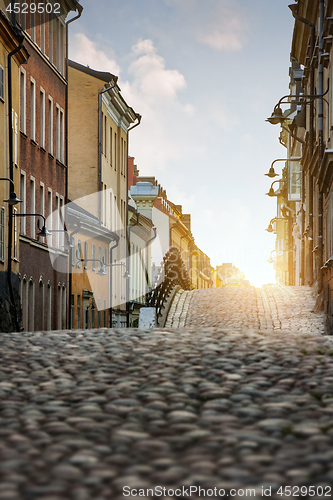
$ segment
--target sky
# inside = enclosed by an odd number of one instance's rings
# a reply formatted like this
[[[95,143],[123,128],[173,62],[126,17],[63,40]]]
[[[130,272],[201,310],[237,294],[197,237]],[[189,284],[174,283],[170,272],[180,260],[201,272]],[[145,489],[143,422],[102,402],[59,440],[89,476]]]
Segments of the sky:
[[[242,271],[253,286],[276,282],[273,267],[267,260],[275,246],[275,235],[264,231],[276,213],[276,199],[265,196],[272,181],[265,175],[274,159],[286,157],[286,150],[278,141],[279,127],[265,122],[280,97],[289,93],[289,73],[293,20],[289,7],[290,0],[162,0],[79,0],[84,9],[81,18],[70,24],[69,54],[70,58],[93,69],[118,75],[122,95],[129,106],[142,115],[142,123],[129,134],[129,153],[143,176],[154,176],[166,191],[169,200],[183,207],[183,213],[191,213],[192,231],[196,245],[210,257],[213,267],[229,261]],[[281,161],[277,170],[281,173]]]

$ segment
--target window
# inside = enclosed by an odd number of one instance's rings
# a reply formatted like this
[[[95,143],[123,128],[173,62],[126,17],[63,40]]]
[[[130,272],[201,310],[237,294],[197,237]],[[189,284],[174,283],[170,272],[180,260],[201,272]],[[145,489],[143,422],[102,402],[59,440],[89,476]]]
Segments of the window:
[[[48,228],[51,230],[53,226],[52,221],[52,209],[53,211],[52,202],[52,191],[49,187],[48,192],[48,198],[47,202],[48,206],[48,216],[47,220]]]
[[[98,328],[102,327],[101,326],[101,300],[102,299],[98,298]]]
[[[44,310],[44,284],[42,279],[40,279],[39,286],[39,328],[40,330],[44,330],[45,326],[45,320],[44,322],[45,317]]]
[[[13,258],[16,259],[18,258],[18,219],[17,215],[16,217],[18,210],[15,206],[13,209],[14,228],[14,232],[13,253]]]
[[[5,211],[4,207],[0,207],[0,259],[3,263],[5,256]]]
[[[117,134],[115,131],[114,138],[114,167],[116,171],[117,169]]]
[[[26,133],[26,73],[25,71],[22,67],[20,70],[20,129],[25,135]]]
[[[126,142],[124,139],[124,143],[123,160],[123,172],[124,176],[126,176],[127,168],[127,155]]]
[[[59,229],[63,230],[62,229],[64,228],[64,200],[63,196],[60,196],[59,216]],[[64,231],[61,231],[57,234],[59,234],[59,244],[62,249],[64,246]]]
[[[120,169],[122,175],[123,173],[123,138],[121,138],[121,142],[120,157]]]
[[[113,154],[112,147],[112,127],[110,127],[109,136],[109,160],[111,167],[113,163],[112,152]]]
[[[107,156],[107,118],[105,114],[104,119],[104,128],[103,132],[104,142],[104,155]]]
[[[80,329],[81,327],[81,296],[79,293],[77,296],[77,328]]]
[[[32,214],[36,213],[35,198],[35,180],[32,176],[30,179],[30,213]],[[36,233],[35,232],[35,223],[36,225],[35,217],[31,217],[30,226],[30,234],[31,238],[35,238]]]
[[[57,68],[62,75],[64,72],[64,56],[65,58],[64,49],[64,26],[59,19],[55,19],[56,27],[56,38],[57,36],[56,43],[56,64]]]
[[[35,331],[34,325],[35,311],[35,292],[34,283],[32,279],[32,277],[29,281],[29,288],[28,295],[29,299],[28,310],[28,330],[31,332]]]
[[[22,202],[20,204],[20,211],[21,215],[26,213],[26,176],[25,172],[21,171],[20,176],[20,198]],[[20,230],[21,234],[25,235],[26,233],[26,217],[20,217]]]
[[[36,17],[34,12],[31,12],[30,15],[30,31],[31,37],[34,42],[36,41]]]
[[[48,103],[48,110],[49,114],[48,121],[48,150],[51,155],[53,155],[53,100],[51,96],[49,96]]]
[[[87,265],[88,253],[88,244],[85,240],[84,245],[84,269],[87,269]]]
[[[0,64],[0,99],[4,100],[4,69]]]
[[[98,253],[98,270],[99,272],[102,268],[101,261],[101,246],[99,246]]]
[[[301,165],[299,161],[295,160],[289,162],[289,177],[290,183],[289,188],[288,199],[292,201],[301,201],[302,178]]]
[[[95,245],[93,242],[92,247],[92,271],[95,271]]]
[[[74,295],[72,292],[71,297],[71,316],[70,325],[70,329],[74,329],[74,303],[75,297],[74,299]]]
[[[49,28],[49,55],[48,53],[50,63],[53,63],[53,35],[54,27],[53,18],[51,14],[49,16],[49,24],[48,22]]]
[[[106,325],[106,299],[104,299],[103,304],[103,315],[104,319],[103,324],[104,328]]]
[[[103,260],[105,266],[107,263],[107,251],[108,250],[104,249],[104,259]]]
[[[92,298],[92,328],[96,327],[95,326],[95,300],[93,296]]]
[[[45,15],[44,11],[40,13],[40,47],[42,52],[45,53]]]
[[[81,241],[82,240],[78,239],[78,245],[76,257],[77,257],[77,265],[80,269],[81,265]]]
[[[45,187],[43,183],[41,181],[40,186],[40,209],[39,213],[45,216]]]
[[[64,163],[64,112],[62,108],[60,108],[57,104],[56,111],[56,157],[60,162]]]
[[[59,231],[60,227],[60,198],[58,193],[56,193],[56,210],[54,215],[56,219],[55,222],[55,228],[57,232],[55,233],[56,247],[57,248],[59,248],[60,244],[60,235]]]
[[[30,98],[31,110],[31,127],[30,136],[33,141],[36,141],[36,89],[35,80],[31,79],[30,91],[30,95],[31,99]]]
[[[45,92],[41,87],[40,92],[40,145],[44,150],[45,148]]]
[[[71,252],[71,264],[73,268],[75,265],[75,241],[74,236],[71,236],[70,241],[71,247],[72,245]]]
[[[51,330],[52,320],[52,292],[51,283],[52,282],[48,281],[47,286],[47,309],[48,307],[46,318],[47,316],[47,323],[46,328],[48,331]]]
[[[12,127],[13,147],[13,159],[15,164],[17,165],[18,163],[18,117],[17,113],[14,112],[14,109],[12,109]]]

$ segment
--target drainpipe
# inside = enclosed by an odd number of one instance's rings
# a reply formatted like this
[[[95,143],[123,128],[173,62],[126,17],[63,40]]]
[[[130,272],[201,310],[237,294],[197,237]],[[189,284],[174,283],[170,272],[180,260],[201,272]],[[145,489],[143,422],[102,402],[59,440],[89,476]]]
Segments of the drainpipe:
[[[114,234],[116,243],[117,244],[110,248],[110,293],[110,302],[109,321],[109,328],[112,328],[112,281],[113,274],[112,269],[113,254],[113,250],[118,247],[120,239],[120,238],[118,235]]]
[[[318,205],[318,282],[318,293],[321,293],[323,289],[323,276],[324,270],[322,269],[324,261],[323,250],[323,192],[319,190]],[[324,70],[322,61],[323,41],[324,2],[324,0],[320,0],[319,3],[318,38],[319,59],[318,72],[318,91],[319,95],[323,95],[323,74]],[[318,174],[319,175],[321,169],[324,152],[323,127],[323,99],[321,96],[318,103],[318,128],[319,156],[318,161],[319,165]]]
[[[80,18],[83,10],[82,6],[77,4],[78,15],[69,20],[65,23],[66,27],[66,37],[65,74],[66,84],[65,107],[65,173],[65,229],[67,226],[67,221],[68,215],[67,215],[69,199],[68,198],[68,103],[69,99],[68,78],[68,62],[69,58],[68,53],[68,25],[72,22]],[[67,326],[69,330],[71,326],[71,304],[72,284],[71,261],[71,254],[72,248],[69,251],[69,263],[68,286],[68,316],[67,314],[68,322]]]
[[[135,128],[140,125],[142,119],[141,115],[137,113],[135,118],[139,121],[129,128],[127,130],[127,155],[126,170],[127,190],[129,189],[128,182],[128,174],[129,166],[128,168],[129,146],[129,132]],[[129,327],[129,316],[130,312],[129,307],[129,286],[130,284],[128,278],[126,281],[126,326]],[[126,264],[128,271],[129,269],[130,247],[130,235],[128,231],[126,226],[126,232],[125,232],[127,239],[127,247]],[[127,226],[128,220],[128,195],[126,198],[125,212],[126,216],[126,224]],[[135,225],[139,224],[139,219],[137,215],[137,221]]]
[[[99,115],[98,134],[98,147],[99,167],[98,171],[99,201],[99,222],[101,225],[102,219],[102,173],[102,95],[106,92],[116,87],[118,79],[116,76],[112,79],[115,83],[99,92],[98,97],[98,111]]]
[[[309,168],[308,170],[309,182],[309,204],[308,208],[309,212],[309,230],[308,245],[309,249],[308,268],[308,283],[312,286],[313,278],[313,179]],[[310,67],[310,95],[315,95],[315,72],[313,59],[315,50],[315,37],[316,39],[315,26],[313,23],[297,14],[294,7],[290,6],[294,18],[309,26],[311,30],[310,39],[310,50],[311,54]],[[304,169],[302,168],[302,200],[301,247],[301,284],[304,285],[306,276],[305,247],[304,233],[305,229],[305,214],[304,210],[305,194],[305,180]],[[309,143],[309,157],[311,161],[313,155],[314,135],[314,104],[313,100],[310,104]],[[323,91],[318,93],[322,95]]]
[[[8,128],[9,159],[9,179],[14,182],[13,146],[12,117],[12,56],[23,48],[24,36],[20,30],[16,30],[20,41],[20,43],[16,48],[8,54],[7,64],[8,70]],[[8,259],[7,268],[7,280],[11,302],[14,309],[15,320],[15,325],[16,331],[20,331],[20,327],[18,313],[16,307],[14,293],[11,280],[12,266],[12,250],[13,228],[13,206],[8,203],[8,248],[7,261]]]

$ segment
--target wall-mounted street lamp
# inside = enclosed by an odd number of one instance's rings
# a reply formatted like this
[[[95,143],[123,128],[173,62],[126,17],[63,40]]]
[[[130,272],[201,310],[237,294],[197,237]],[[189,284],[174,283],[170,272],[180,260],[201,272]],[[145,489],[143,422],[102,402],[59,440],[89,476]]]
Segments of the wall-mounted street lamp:
[[[323,94],[317,95],[305,94],[297,96],[293,95],[286,95],[282,97],[274,107],[273,111],[270,117],[265,120],[274,125],[278,124],[282,124],[288,117],[284,116],[283,112],[281,108],[281,104],[285,104],[306,105],[312,103],[316,99],[322,99],[329,91],[329,80],[328,78],[327,90]],[[288,101],[283,102],[286,98]],[[308,99],[310,100],[303,100]]]
[[[18,199],[14,190],[15,188],[13,180],[9,178],[0,178],[0,180],[6,180],[11,183],[12,187],[12,190],[11,190],[9,199],[5,200],[2,200],[12,206],[16,205],[18,203],[22,201]]]
[[[272,253],[277,251],[275,249],[271,251],[268,259],[267,262],[271,264],[272,263],[275,261],[272,257]]]
[[[273,165],[277,162],[281,161],[288,162],[288,163],[294,161],[301,161],[301,158],[299,157],[293,157],[295,158],[285,159],[277,159],[273,161],[267,174],[263,174],[271,178],[273,178],[279,175],[275,172],[274,167]]]
[[[281,183],[280,182],[284,183],[288,181],[284,179],[280,179],[275,181],[271,184],[271,186],[268,192],[268,193],[265,194],[271,197],[278,196],[277,192],[276,194],[273,188],[273,184],[275,184],[277,182]]]
[[[267,228],[266,229],[267,232],[271,233],[275,231],[275,230],[272,225],[272,223],[280,220],[286,220],[283,218],[273,217],[275,218],[272,218]]]
[[[18,214],[16,213],[12,215],[16,217],[40,217],[42,218],[44,222],[42,228],[40,228],[39,220],[37,221],[37,225],[39,232],[37,235],[44,237],[48,236],[50,234],[46,227],[46,221],[45,217],[41,214],[37,213],[29,214]]]
[[[76,267],[79,268],[80,266],[79,262],[96,262],[96,261],[100,263],[100,266],[98,271],[97,274],[101,276],[105,276],[106,274],[104,266],[105,267],[104,261],[101,261],[103,260],[97,258],[93,259],[82,259],[79,255],[79,251],[78,249],[76,253],[77,259]]]
[[[131,277],[127,268],[126,264],[121,262],[122,263],[106,264],[103,262],[104,267],[110,267],[123,266],[125,267],[125,271],[123,277],[123,278],[128,279]]]

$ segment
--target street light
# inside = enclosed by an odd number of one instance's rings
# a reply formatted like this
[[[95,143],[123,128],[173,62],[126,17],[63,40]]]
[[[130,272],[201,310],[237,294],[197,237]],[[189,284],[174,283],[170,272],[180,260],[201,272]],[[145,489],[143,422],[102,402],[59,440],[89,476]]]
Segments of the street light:
[[[273,217],[275,218],[272,218],[266,230],[267,232],[271,233],[275,231],[272,225],[272,222],[275,222],[281,220],[286,220],[283,218]]]
[[[280,182],[284,183],[288,181],[284,179],[280,179],[275,181],[271,184],[271,186],[268,192],[268,193],[265,194],[271,197],[278,196],[278,194],[276,194],[273,188],[273,184],[277,183],[275,182]]]
[[[12,192],[11,190],[9,199],[3,201],[8,203],[9,205],[13,206],[22,201],[18,199],[14,190],[15,189],[13,180],[9,178],[0,178],[0,180],[6,180],[10,182],[12,186]]]
[[[273,178],[279,175],[279,174],[276,173],[273,166],[276,162],[281,161],[288,162],[288,163],[292,161],[301,161],[302,158],[298,157],[294,157],[296,158],[284,159],[277,159],[273,161],[270,168],[268,173],[263,175],[269,176],[267,177]]]
[[[49,236],[48,235],[50,234],[46,227],[46,221],[45,217],[41,214],[37,213],[29,214],[20,214],[14,213],[13,216],[18,217],[32,217],[37,216],[35,217],[40,217],[43,219],[44,223],[41,229],[40,227],[38,219],[37,223],[37,227],[40,232],[36,234],[43,237]]]
[[[274,260],[272,257],[272,253],[277,251],[275,249],[271,251],[268,259],[267,262],[271,264],[272,262],[273,264]]]

